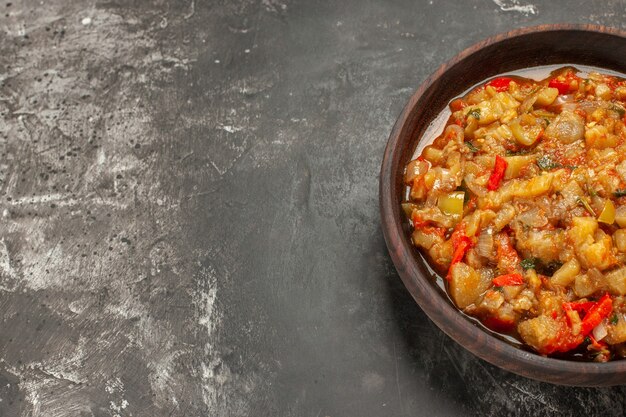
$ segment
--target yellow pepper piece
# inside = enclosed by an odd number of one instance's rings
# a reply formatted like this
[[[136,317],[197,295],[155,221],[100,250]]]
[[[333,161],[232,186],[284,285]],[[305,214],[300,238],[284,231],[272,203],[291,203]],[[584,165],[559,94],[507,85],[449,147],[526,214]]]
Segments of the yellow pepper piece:
[[[465,192],[461,191],[455,191],[449,193],[446,195],[439,197],[438,202],[438,206],[440,210],[446,214],[451,215],[462,215],[465,195]]]
[[[615,220],[616,209],[612,201],[608,199],[605,203],[604,207],[599,217],[598,216],[598,221],[601,222],[608,224],[613,224]]]

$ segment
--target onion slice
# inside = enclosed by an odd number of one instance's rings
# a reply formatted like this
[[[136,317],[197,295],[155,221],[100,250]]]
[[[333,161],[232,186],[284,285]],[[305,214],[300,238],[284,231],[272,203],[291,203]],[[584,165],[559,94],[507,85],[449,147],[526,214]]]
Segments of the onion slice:
[[[603,322],[600,322],[593,330],[592,332],[593,336],[596,341],[599,341],[606,337],[608,333],[606,328]]]
[[[479,255],[488,258],[492,257],[493,255],[494,242],[492,229],[490,228],[485,230],[479,235],[476,249]]]

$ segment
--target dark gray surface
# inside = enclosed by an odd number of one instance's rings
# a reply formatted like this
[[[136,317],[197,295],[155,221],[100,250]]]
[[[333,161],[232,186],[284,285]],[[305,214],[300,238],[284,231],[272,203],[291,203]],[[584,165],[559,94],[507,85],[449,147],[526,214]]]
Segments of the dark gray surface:
[[[0,4],[0,186],[0,416],[356,416],[551,415],[622,416],[625,388],[575,389],[534,382],[500,370],[472,356],[441,333],[411,300],[390,263],[380,230],[377,201],[377,177],[382,150],[397,114],[419,83],[440,64],[477,40],[516,27],[562,21],[625,26],[623,1],[568,2],[509,0],[448,2],[279,0],[206,2],[123,1],[16,1]]]

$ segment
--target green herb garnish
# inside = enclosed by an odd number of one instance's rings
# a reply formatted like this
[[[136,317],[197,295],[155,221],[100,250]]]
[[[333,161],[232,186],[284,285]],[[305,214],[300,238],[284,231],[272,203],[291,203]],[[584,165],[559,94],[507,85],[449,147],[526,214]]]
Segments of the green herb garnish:
[[[537,164],[542,170],[547,171],[557,168],[563,167],[562,166],[562,165],[553,161],[550,157],[550,156],[545,155],[537,159]]]
[[[471,116],[475,118],[473,119],[480,120],[480,112],[481,114],[480,108],[475,108],[468,112],[468,117]]]
[[[621,197],[626,196],[626,189],[618,189],[612,194],[616,197]]]
[[[525,259],[520,262],[520,266],[525,270],[531,269],[535,269],[538,259],[536,258],[528,258],[526,259]]]
[[[596,216],[596,214],[595,212],[588,202],[584,199],[580,197],[578,197],[577,200],[577,202],[583,206],[592,216]]]
[[[618,322],[618,318],[617,314],[613,314],[613,315],[610,320],[610,322],[612,325],[616,325]]]
[[[515,156],[528,154],[530,151],[526,149],[521,149],[517,150],[506,150],[505,153],[506,156]]]
[[[464,141],[465,145],[468,147],[471,152],[478,152],[479,150],[476,146],[469,141]]]

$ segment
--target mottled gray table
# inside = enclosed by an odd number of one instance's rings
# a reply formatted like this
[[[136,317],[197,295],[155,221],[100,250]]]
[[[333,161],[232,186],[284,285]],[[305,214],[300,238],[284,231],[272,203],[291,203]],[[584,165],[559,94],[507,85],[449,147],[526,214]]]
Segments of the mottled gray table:
[[[511,28],[550,22],[594,23],[625,27],[626,19],[623,1],[558,2],[545,0],[381,1],[250,0],[246,1],[14,1],[0,5],[0,416],[454,416],[549,415],[622,416],[625,388],[573,389],[535,382],[504,372],[472,356],[440,332],[423,314],[404,289],[390,261],[381,235],[377,202],[377,176],[383,148],[396,116],[412,92],[436,67],[473,42]]]

